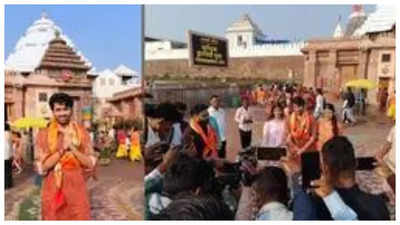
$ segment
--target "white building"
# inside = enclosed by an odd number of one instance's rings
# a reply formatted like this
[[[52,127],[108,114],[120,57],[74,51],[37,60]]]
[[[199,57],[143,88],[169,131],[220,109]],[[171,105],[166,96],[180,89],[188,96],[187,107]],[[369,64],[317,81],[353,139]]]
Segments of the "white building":
[[[122,81],[123,85],[127,85],[130,87],[137,86],[141,85],[141,77],[139,73],[133,70],[122,64],[121,64],[113,71],[115,74],[122,78]]]
[[[104,71],[99,72],[93,83],[93,91],[94,97],[100,99],[104,100],[107,98],[111,98],[117,92],[123,91],[130,88],[140,85],[140,77],[137,72],[129,68],[124,65],[120,65],[113,71],[109,69],[105,69]]]
[[[60,38],[66,41],[67,45],[73,49],[77,54],[85,62],[88,67],[92,67],[92,63],[87,59],[83,55],[76,47],[72,41],[63,33],[62,29],[55,24],[50,18],[48,18],[47,14],[43,12],[40,19],[36,20],[26,31],[23,35],[18,41],[13,51],[7,58],[5,64],[5,69],[7,70],[14,71],[26,74],[32,73],[39,65],[48,47],[50,41],[54,39],[57,31],[60,35]]]
[[[225,36],[228,40],[229,50],[229,56],[233,58],[248,57],[280,56],[298,55],[302,55],[300,49],[305,46],[305,42],[291,42],[287,40],[268,40],[267,37],[253,20],[246,14],[245,14],[227,28],[225,32]],[[182,42],[171,40],[146,37],[145,42],[145,60],[156,60],[179,59],[188,59],[189,55],[187,44]]]
[[[230,48],[235,48],[240,47],[245,48],[250,47],[256,45],[258,40],[264,40],[266,37],[263,32],[259,29],[258,25],[252,21],[248,14],[244,14],[238,20],[233,23],[227,28],[225,32],[225,36],[228,40]]]

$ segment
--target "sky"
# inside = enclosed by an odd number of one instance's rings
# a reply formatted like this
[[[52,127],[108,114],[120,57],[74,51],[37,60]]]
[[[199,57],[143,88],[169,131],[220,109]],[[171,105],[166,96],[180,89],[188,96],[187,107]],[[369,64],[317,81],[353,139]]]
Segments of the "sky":
[[[147,5],[145,8],[145,34],[150,37],[171,39],[181,41],[186,41],[186,36],[185,31],[189,29],[196,31],[208,33],[220,36],[224,36],[224,32],[229,25],[240,18],[241,14],[248,13],[252,19],[266,35],[272,38],[278,38],[292,40],[306,40],[310,38],[332,36],[338,20],[339,15],[341,15],[341,24],[344,29],[351,11],[351,5],[167,5]],[[364,10],[367,14],[372,12],[376,9],[374,5],[364,5]]]
[[[115,69],[118,65],[123,64],[140,73],[142,64],[141,50],[142,46],[142,17],[141,6],[133,5],[5,5],[5,59],[12,52],[17,42],[27,29],[35,20],[39,19],[43,11],[47,14],[49,18],[55,22],[72,41],[78,49],[82,52],[84,56],[90,60],[98,72],[106,68]]]

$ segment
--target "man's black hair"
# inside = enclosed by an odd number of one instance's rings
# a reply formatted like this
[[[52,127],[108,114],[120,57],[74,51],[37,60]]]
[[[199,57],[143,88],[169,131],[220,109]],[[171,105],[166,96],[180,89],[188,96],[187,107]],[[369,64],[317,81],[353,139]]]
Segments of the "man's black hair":
[[[202,112],[203,111],[208,109],[208,106],[204,104],[198,104],[196,105],[192,108],[190,113],[192,117],[193,116],[196,115]]]
[[[54,108],[54,106],[57,102],[57,104],[64,105],[68,108],[72,108],[73,106],[73,100],[71,96],[65,93],[63,93],[59,92],[61,93],[56,93],[51,96],[49,101],[49,105],[52,111]]]
[[[217,95],[213,95],[209,98],[209,102],[210,101],[214,98],[219,98],[219,96]]]
[[[162,118],[166,121],[174,122],[178,121],[179,115],[179,113],[175,105],[171,103],[167,102],[168,103],[162,103],[158,105],[158,109],[160,113]]]
[[[188,110],[187,109],[187,105],[185,103],[181,102],[176,102],[175,105],[177,110],[184,111]]]
[[[348,87],[347,88],[348,92],[352,92],[352,88],[350,86]]]
[[[294,104],[298,106],[303,107],[305,104],[305,102],[303,98],[301,97],[295,97],[292,102]]]
[[[223,201],[212,196],[206,195],[202,196],[189,195],[182,198],[173,201],[154,218],[156,220],[234,220],[234,214]]]
[[[325,143],[322,148],[322,156],[324,164],[328,166],[328,167],[333,173],[337,174],[343,171],[350,171],[355,170],[357,165],[353,146],[351,142],[347,138],[343,136],[337,136],[332,138]]]
[[[285,173],[281,168],[269,166],[264,168],[259,172],[254,181],[253,186],[258,196],[261,200],[278,201],[286,205],[289,199],[287,177]]]
[[[187,193],[195,190],[201,186],[203,192],[211,191],[208,185],[212,184],[215,174],[212,166],[204,160],[195,158],[191,158],[183,154],[181,154],[175,164],[172,165],[167,171],[164,178],[163,189],[164,193],[172,198],[178,194]]]
[[[161,114],[159,110],[158,105],[154,104],[145,104],[144,107],[144,113],[146,117],[155,118],[161,118]]]

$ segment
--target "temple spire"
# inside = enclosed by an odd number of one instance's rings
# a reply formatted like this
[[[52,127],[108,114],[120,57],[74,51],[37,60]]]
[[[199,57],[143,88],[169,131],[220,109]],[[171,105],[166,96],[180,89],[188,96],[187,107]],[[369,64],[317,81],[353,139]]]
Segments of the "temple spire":
[[[47,15],[46,11],[43,10],[41,14],[41,18],[43,19],[47,19],[48,17],[48,13]]]
[[[333,37],[336,38],[340,38],[344,36],[344,35],[343,31],[341,27],[341,15],[339,15],[338,18],[335,30],[334,31]]]

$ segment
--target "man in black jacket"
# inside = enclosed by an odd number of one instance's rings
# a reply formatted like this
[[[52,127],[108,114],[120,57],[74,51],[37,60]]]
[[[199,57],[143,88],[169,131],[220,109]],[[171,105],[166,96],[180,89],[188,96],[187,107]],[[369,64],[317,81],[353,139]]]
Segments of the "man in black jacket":
[[[358,188],[355,178],[355,173],[357,165],[353,147],[350,141],[346,137],[338,136],[331,139],[325,143],[322,149],[322,163],[321,167],[324,180],[328,182],[332,188],[332,190],[337,192],[345,203],[348,206],[353,209],[357,215],[359,220],[389,220],[390,218],[389,213],[382,195],[375,195],[364,192]],[[317,205],[319,219],[332,219],[328,209],[320,198],[315,198]]]

